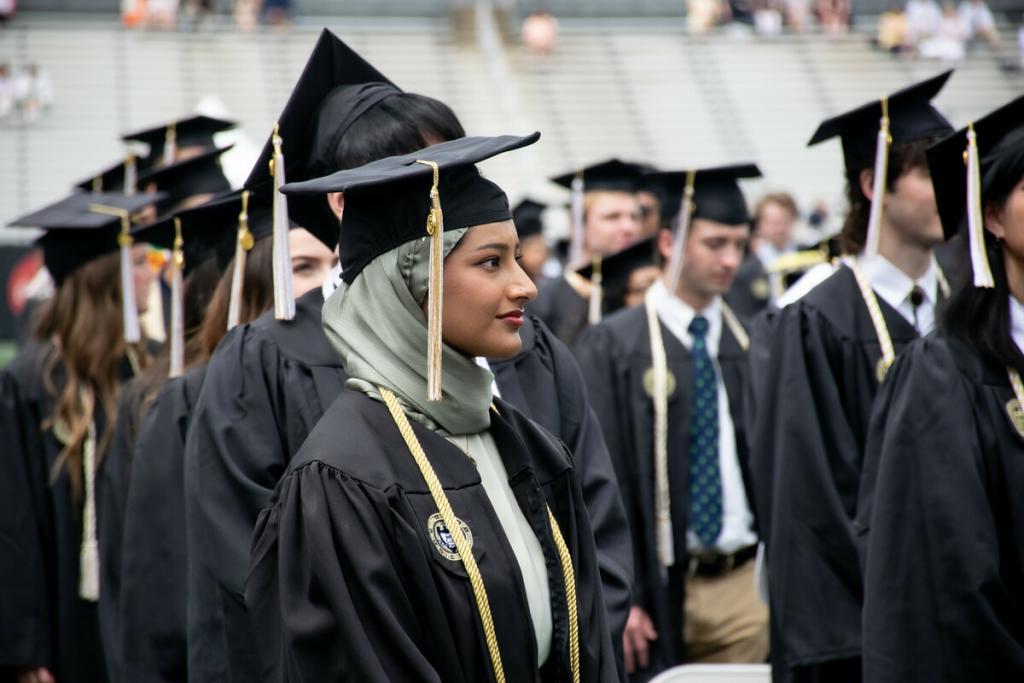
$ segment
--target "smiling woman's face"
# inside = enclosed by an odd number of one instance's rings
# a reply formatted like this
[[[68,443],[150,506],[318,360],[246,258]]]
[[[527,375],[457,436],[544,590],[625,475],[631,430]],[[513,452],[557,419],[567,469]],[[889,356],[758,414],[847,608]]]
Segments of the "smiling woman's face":
[[[466,355],[490,358],[508,358],[519,352],[521,345],[519,330],[522,325],[525,305],[536,296],[536,287],[519,264],[520,248],[516,229],[511,221],[476,226],[467,232],[445,260],[443,287],[443,338],[445,343]]]

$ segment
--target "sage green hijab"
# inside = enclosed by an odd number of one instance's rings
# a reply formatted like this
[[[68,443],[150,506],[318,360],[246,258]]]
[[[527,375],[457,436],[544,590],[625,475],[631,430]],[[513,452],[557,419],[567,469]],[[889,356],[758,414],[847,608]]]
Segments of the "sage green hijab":
[[[345,386],[379,397],[376,387],[383,386],[396,394],[406,411],[421,414],[449,434],[476,434],[490,427],[489,409],[492,399],[492,374],[469,357],[445,344],[443,348],[442,401],[427,401],[427,334],[426,317],[420,306],[428,291],[429,239],[421,238],[406,243],[375,258],[349,283],[343,282],[325,302],[323,309],[323,323],[328,339],[340,356],[349,379]],[[444,253],[446,257],[469,228],[443,232]]]

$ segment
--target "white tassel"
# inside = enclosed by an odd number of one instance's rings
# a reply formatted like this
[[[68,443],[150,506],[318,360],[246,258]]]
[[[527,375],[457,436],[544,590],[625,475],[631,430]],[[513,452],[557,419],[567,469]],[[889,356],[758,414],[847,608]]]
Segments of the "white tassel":
[[[877,255],[879,246],[881,219],[887,183],[888,154],[891,141],[889,125],[888,102],[887,98],[882,98],[881,102],[883,113],[877,138],[871,206],[865,240],[864,255],[869,258]]]
[[[592,261],[592,272],[590,282],[590,292],[588,306],[588,324],[593,325],[600,323],[602,316],[603,293],[601,268],[602,260],[601,256],[595,255]]]
[[[680,212],[672,250],[668,265],[668,278],[666,285],[670,294],[675,297],[681,277],[684,261],[685,247],[693,208],[693,199],[696,171],[692,170],[687,172]]]
[[[427,318],[428,336],[427,363],[428,401],[442,401],[443,353],[443,331],[442,327],[443,315],[443,263],[444,259],[443,246],[443,213],[441,207],[439,191],[439,170],[436,162],[417,160],[417,162],[431,167],[433,171],[433,180],[430,192],[431,208],[427,220],[426,231],[431,241],[429,263]]]
[[[252,249],[254,244],[254,239],[248,227],[248,215],[247,211],[249,196],[249,191],[245,189],[242,193],[242,208],[238,218],[238,225],[228,313],[227,329],[230,330],[240,324],[241,310],[241,303],[244,285],[244,275],[248,251]]]
[[[138,343],[141,339],[141,330],[135,294],[132,257],[131,250],[133,239],[130,234],[131,219],[128,211],[120,208],[107,206],[99,204],[90,205],[90,211],[119,217],[121,221],[121,228],[118,238],[120,257],[120,276],[122,295],[122,309],[124,340],[129,343]]]
[[[994,288],[994,281],[985,247],[985,233],[981,196],[980,162],[973,122],[969,125],[967,134],[968,144],[966,157],[967,167],[967,209],[969,244],[974,286],[978,288]]]
[[[124,186],[123,191],[125,195],[132,196],[136,193],[137,187],[137,166],[135,156],[129,153],[124,163]]]
[[[169,378],[179,377],[184,373],[185,355],[184,324],[183,279],[184,257],[180,218],[174,217],[175,235],[172,253],[171,272],[171,326],[170,349]]]
[[[273,213],[273,274],[275,306],[275,317],[279,320],[293,320],[295,313],[295,302],[291,268],[291,262],[288,238],[289,228],[287,198],[279,189],[286,183],[284,158],[281,147],[283,141],[279,134],[279,128],[276,124],[272,135],[273,150],[273,158],[271,162],[271,170],[274,188]]]
[[[166,128],[163,158],[163,165],[168,166],[174,163],[177,151],[176,140],[176,124],[172,123]]]
[[[585,239],[584,214],[584,185],[583,172],[579,171],[573,178],[570,191],[570,215],[571,219],[570,252],[568,260],[570,268],[578,267],[581,263]]]
[[[96,530],[96,511],[95,478],[96,472],[95,451],[96,443],[95,424],[91,423],[89,428],[87,437],[83,445],[84,501],[82,536],[80,550],[80,560],[79,595],[82,599],[92,602],[99,601],[99,557]]]

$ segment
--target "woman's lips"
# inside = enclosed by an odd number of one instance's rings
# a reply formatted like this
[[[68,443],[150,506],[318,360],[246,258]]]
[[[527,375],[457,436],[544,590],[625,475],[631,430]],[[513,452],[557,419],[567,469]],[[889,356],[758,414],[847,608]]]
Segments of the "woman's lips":
[[[499,319],[517,327],[524,325],[523,311],[510,311],[512,312],[505,313],[498,316]]]

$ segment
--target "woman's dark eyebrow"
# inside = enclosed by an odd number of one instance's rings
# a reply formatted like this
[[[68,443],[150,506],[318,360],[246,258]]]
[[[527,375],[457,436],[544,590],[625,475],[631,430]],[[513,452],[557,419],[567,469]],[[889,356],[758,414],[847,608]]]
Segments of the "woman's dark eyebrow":
[[[506,243],[488,243],[478,246],[474,251],[479,251],[483,250],[492,249],[503,252],[510,250],[510,245]]]

